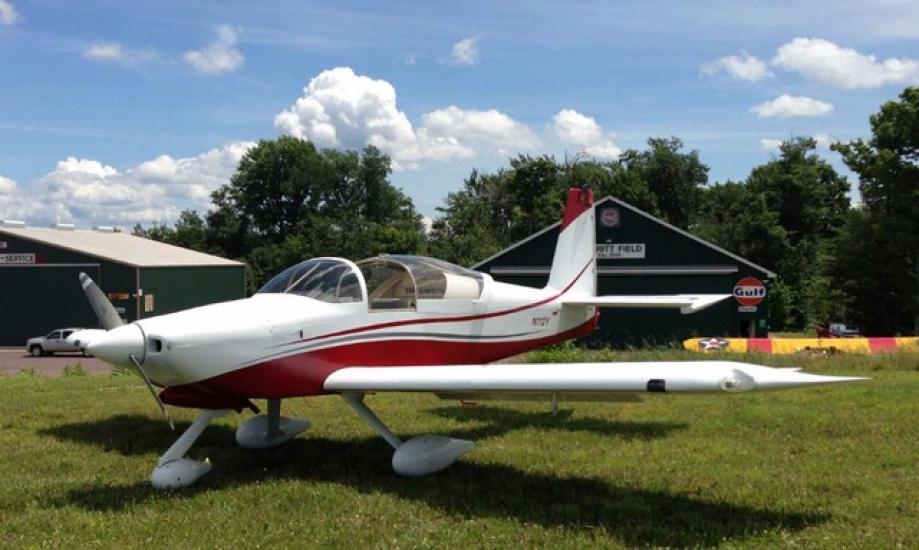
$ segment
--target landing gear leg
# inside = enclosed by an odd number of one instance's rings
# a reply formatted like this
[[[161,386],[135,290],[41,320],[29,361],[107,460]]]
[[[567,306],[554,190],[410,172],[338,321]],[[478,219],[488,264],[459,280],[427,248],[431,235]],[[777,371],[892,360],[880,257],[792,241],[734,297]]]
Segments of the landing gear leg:
[[[392,459],[392,468],[400,475],[411,477],[419,477],[434,473],[449,467],[461,456],[474,448],[474,442],[437,435],[426,435],[418,436],[403,442],[394,434],[387,427],[363,401],[363,393],[346,392],[341,395],[344,400],[369,426],[395,449]]]
[[[268,399],[268,414],[254,417],[245,422],[236,431],[236,441],[240,446],[252,449],[263,449],[276,447],[288,441],[311,426],[309,421],[281,416],[281,399]]]
[[[230,409],[208,409],[202,411],[190,426],[161,457],[151,476],[151,482],[154,487],[160,489],[169,489],[185,487],[191,485],[211,469],[210,461],[200,462],[183,457],[199,437],[211,420],[226,415]]]

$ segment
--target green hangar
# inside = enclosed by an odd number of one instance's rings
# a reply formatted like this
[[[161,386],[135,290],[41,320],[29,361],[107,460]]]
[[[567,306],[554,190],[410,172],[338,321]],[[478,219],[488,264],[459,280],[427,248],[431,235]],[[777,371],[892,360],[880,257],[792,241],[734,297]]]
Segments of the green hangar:
[[[22,222],[3,221],[0,225],[0,346],[22,346],[28,338],[43,335],[56,328],[75,327],[96,328],[98,323],[78,281],[78,273],[85,272],[97,282],[124,320],[131,321],[215,302],[245,297],[245,266],[241,263],[120,232],[108,227],[98,227],[92,230],[79,230],[68,224],[57,224],[49,228],[26,227]]]
[[[698,293],[730,294],[734,296],[700,312],[683,316],[678,310],[652,309],[601,309],[599,331],[588,339],[588,343],[619,347],[669,344],[698,336],[766,337],[768,333],[768,291],[774,273],[613,197],[605,197],[595,204],[598,266],[597,281],[599,295],[687,294]],[[546,285],[560,224],[557,222],[472,267],[500,281],[537,287]]]

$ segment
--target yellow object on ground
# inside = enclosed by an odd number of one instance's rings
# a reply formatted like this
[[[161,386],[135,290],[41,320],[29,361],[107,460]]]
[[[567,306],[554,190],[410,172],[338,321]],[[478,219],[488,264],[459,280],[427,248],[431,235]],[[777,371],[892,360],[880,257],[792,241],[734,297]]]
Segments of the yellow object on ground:
[[[778,338],[774,339],[764,338],[689,338],[683,342],[684,348],[690,351],[722,351],[739,353],[752,352],[787,354],[807,351],[861,353],[872,353],[902,351],[919,351],[919,337],[880,337],[858,338]]]

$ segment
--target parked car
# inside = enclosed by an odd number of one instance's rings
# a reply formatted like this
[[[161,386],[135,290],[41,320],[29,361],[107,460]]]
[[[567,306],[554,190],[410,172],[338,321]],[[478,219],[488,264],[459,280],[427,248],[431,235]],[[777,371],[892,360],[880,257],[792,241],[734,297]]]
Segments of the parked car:
[[[51,355],[58,352],[81,352],[80,348],[67,342],[67,337],[71,335],[72,333],[84,329],[75,327],[71,328],[56,329],[44,336],[35,337],[27,340],[26,348],[31,355],[35,357],[46,355]],[[86,351],[82,351],[83,355],[88,355]]]
[[[821,338],[853,338],[860,337],[860,333],[858,328],[852,325],[848,325],[843,323],[829,323],[817,327],[817,335]]]

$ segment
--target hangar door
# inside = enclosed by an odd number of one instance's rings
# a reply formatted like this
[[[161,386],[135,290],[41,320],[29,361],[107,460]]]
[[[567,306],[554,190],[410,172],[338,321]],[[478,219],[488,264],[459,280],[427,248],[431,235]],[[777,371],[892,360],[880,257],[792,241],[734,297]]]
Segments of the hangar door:
[[[24,346],[27,338],[43,335],[57,328],[73,327],[96,328],[98,323],[86,299],[78,280],[78,273],[85,272],[95,280],[100,281],[100,268],[98,264],[67,265],[59,266],[47,264],[40,267],[32,266],[0,266],[0,346]]]

